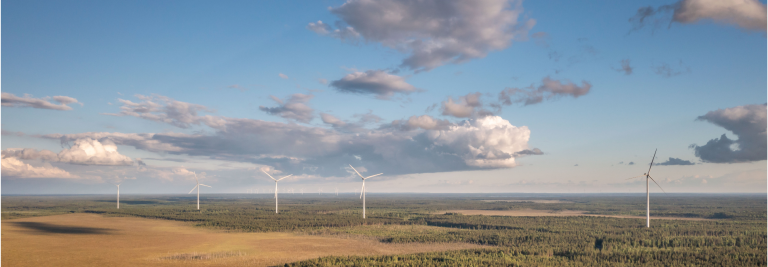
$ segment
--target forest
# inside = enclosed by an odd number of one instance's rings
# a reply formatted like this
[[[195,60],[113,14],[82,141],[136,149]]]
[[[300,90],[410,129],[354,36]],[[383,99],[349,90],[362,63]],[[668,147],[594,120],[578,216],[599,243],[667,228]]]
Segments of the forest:
[[[2,196],[2,219],[80,212],[102,214],[106,216],[132,216],[190,222],[196,226],[238,232],[289,232],[306,235],[333,235],[343,238],[367,238],[390,243],[427,243],[464,242],[489,246],[479,249],[386,256],[358,256],[326,257],[287,264],[291,266],[358,266],[362,265],[423,266],[497,266],[542,265],[581,266],[606,265],[616,266],[641,264],[655,266],[701,265],[742,266],[766,265],[766,195],[732,195],[674,194],[653,196],[651,204],[651,228],[645,228],[645,219],[590,216],[500,216],[466,215],[444,211],[453,210],[515,210],[584,211],[590,214],[617,215],[645,215],[645,198],[639,194],[492,194],[436,194],[420,195],[398,194],[368,194],[367,219],[363,219],[360,199],[351,194],[300,195],[292,194],[281,195],[279,215],[274,213],[274,198],[266,194],[201,195],[201,209],[197,211],[194,197],[181,196],[121,195],[121,208],[116,210],[114,196]],[[679,217],[697,220],[677,220],[653,219],[654,216]],[[536,200],[558,200],[558,203],[540,203]],[[515,200],[520,202],[498,201],[494,200]]]

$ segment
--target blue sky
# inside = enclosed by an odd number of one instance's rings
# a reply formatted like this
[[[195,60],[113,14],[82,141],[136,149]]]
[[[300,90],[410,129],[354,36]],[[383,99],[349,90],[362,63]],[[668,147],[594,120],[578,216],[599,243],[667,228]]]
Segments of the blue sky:
[[[250,1],[219,3],[199,1],[64,2],[56,1],[20,1],[3,3],[2,113],[3,193],[111,193],[110,182],[126,180],[125,193],[182,193],[193,185],[188,171],[204,172],[214,193],[244,193],[247,187],[269,189],[272,183],[258,170],[297,175],[286,181],[286,188],[357,190],[358,184],[343,162],[386,174],[368,187],[370,192],[643,192],[642,181],[623,180],[644,173],[655,148],[659,149],[656,162],[676,158],[695,164],[654,166],[655,177],[668,192],[766,192],[765,126],[766,76],[765,3],[738,7],[736,15],[706,6],[705,1],[655,1],[523,2],[494,1],[477,2],[479,15],[451,2],[424,2],[448,11],[427,12],[404,1],[356,2],[332,1]],[[414,52],[414,40],[463,49],[480,49],[483,53],[460,62],[442,62],[421,71],[403,64]],[[166,122],[120,113],[125,104],[118,99],[134,102],[166,100],[200,106],[187,117],[191,123],[179,128],[179,120],[162,107],[153,115],[169,116]],[[743,147],[731,146],[733,157],[697,156],[691,144],[698,145],[703,153],[717,148],[704,145],[723,134]],[[480,92],[480,106],[462,106],[476,112],[468,116],[453,116],[445,112],[446,101]],[[424,115],[449,124],[443,128],[396,130],[391,122]],[[453,17],[463,28],[454,29],[441,22],[431,28],[415,23],[385,23],[386,17],[371,10],[386,10],[395,15],[444,22]],[[497,108],[501,90],[519,88],[513,99],[535,91],[544,92],[545,100],[534,104],[515,103]],[[180,150],[149,149],[116,134],[160,134],[143,141],[178,146]],[[89,146],[113,144],[118,152],[65,159],[63,155]],[[320,20],[333,29],[353,28],[358,37],[343,40],[310,28]],[[314,138],[344,140],[317,149],[297,144],[306,138],[290,133],[319,131]],[[386,79],[373,84],[346,80],[351,74],[370,75],[375,70]],[[630,20],[644,6],[656,11],[639,30]],[[504,119],[507,132],[495,132],[477,125],[494,118]],[[278,104],[271,96],[286,101],[294,94],[303,113]],[[30,98],[70,107],[62,110],[30,105]],[[505,23],[474,23],[502,10]],[[48,150],[57,157],[13,154],[23,148],[36,152]],[[204,120],[206,115],[232,123],[224,129]],[[347,128],[329,123],[321,113],[346,121]],[[78,103],[55,103],[53,96],[68,96]],[[503,31],[497,35],[477,35],[488,28]],[[621,69],[621,60],[629,60],[631,75]],[[406,94],[394,89],[397,81],[405,84]],[[522,125],[528,128],[529,138],[519,136]],[[486,144],[474,151],[465,142]],[[426,146],[421,154],[408,141]],[[294,146],[283,152],[274,147],[282,144]],[[372,86],[392,94],[377,96]],[[519,154],[537,147],[539,155]],[[542,86],[544,78],[554,81],[556,86]],[[661,11],[665,5],[677,5],[674,11]],[[55,134],[69,135],[64,145]],[[378,3],[405,9],[381,9]],[[508,144],[491,147],[495,139]],[[235,129],[235,122],[252,125]],[[570,84],[587,93],[574,93]],[[290,114],[304,114],[301,122]],[[271,113],[265,108],[283,108]],[[735,112],[743,117],[722,115]]]

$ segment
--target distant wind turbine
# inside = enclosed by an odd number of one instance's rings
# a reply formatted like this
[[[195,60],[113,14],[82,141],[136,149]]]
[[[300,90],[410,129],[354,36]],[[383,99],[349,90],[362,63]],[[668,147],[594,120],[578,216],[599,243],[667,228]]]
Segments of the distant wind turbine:
[[[119,191],[120,193],[119,189],[121,184],[115,184],[117,187],[117,209],[119,209]]]
[[[199,211],[199,204],[200,186],[205,186],[211,188],[212,188],[211,186],[200,184],[197,176],[195,172],[192,173],[194,174],[196,181],[197,185],[194,187],[193,188],[188,194],[192,193],[196,188],[197,190],[197,208]]]
[[[280,213],[278,211],[278,190],[277,183],[281,180],[288,177],[292,176],[292,174],[287,176],[285,176],[279,179],[276,179],[269,174],[263,170],[261,171],[263,172],[269,176],[269,177],[275,181],[275,189],[274,193],[275,193],[274,199],[275,197],[276,210],[275,208],[276,213]]]
[[[648,172],[642,175],[629,178],[626,180],[642,177],[646,177],[646,183],[647,205],[647,214],[646,212],[647,228],[651,227],[650,226],[650,201],[649,186],[649,182],[652,180],[666,195],[666,192],[661,187],[650,175],[650,171],[654,161],[657,149],[654,153],[651,164],[650,164]]]
[[[363,181],[363,185],[362,185],[360,198],[362,198],[363,202],[363,218],[365,218],[365,191],[365,180],[382,174],[384,173],[381,173],[366,177],[363,177],[353,166],[352,168],[351,163],[349,166],[353,169],[362,180]]]

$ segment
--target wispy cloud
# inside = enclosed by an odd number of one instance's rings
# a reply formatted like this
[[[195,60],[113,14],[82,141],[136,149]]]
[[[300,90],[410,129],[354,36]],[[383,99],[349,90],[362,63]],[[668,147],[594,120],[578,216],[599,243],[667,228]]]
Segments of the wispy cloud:
[[[68,104],[77,104],[84,105],[74,98],[66,96],[55,96],[51,97],[35,98],[28,94],[26,94],[22,97],[18,97],[11,93],[7,93],[3,92],[1,95],[2,106],[7,107],[28,107],[42,109],[65,110],[73,110]],[[60,104],[50,103],[50,99]]]

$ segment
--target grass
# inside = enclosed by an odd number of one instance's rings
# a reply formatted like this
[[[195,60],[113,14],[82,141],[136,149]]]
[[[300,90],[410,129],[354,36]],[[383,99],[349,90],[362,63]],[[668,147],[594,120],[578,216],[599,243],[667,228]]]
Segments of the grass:
[[[195,227],[188,223],[174,221],[126,217],[110,217],[94,214],[75,213],[71,214],[24,218],[2,221],[2,266],[224,266],[268,266],[328,256],[373,256],[420,253],[425,252],[479,248],[484,246],[464,243],[426,244],[391,244],[363,238],[342,238],[326,235],[313,235],[286,233],[227,233],[223,231]]]

